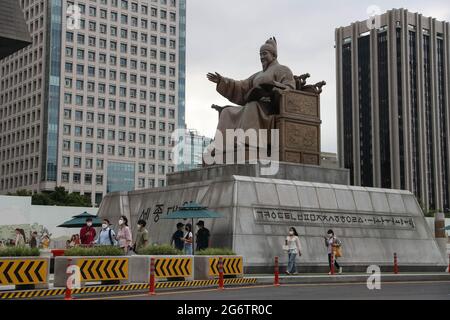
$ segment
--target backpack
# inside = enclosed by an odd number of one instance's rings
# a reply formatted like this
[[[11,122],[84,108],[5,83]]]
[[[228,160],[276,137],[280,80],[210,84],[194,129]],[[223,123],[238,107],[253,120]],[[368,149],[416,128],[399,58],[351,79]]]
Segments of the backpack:
[[[114,243],[114,242],[112,238],[112,231],[113,230],[109,229],[109,236],[110,242],[113,247]]]

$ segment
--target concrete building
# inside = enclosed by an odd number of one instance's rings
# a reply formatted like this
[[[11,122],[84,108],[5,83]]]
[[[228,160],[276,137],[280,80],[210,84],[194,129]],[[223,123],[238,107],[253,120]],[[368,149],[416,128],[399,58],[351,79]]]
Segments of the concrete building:
[[[11,54],[31,44],[31,38],[24,18],[24,14],[19,4],[19,0],[5,0],[1,2],[0,21],[0,60]]]
[[[182,150],[180,150],[180,160],[177,164],[177,171],[186,171],[202,167],[203,161],[203,154],[207,146],[211,144],[212,140],[213,139],[200,135],[197,130],[187,129],[183,138],[182,145]]]
[[[175,170],[171,162],[171,132],[180,127],[184,128],[186,0],[140,0],[58,1],[20,0],[33,41],[32,46],[0,61],[0,193],[13,192],[20,188],[35,191],[51,190],[56,186],[63,186],[70,192],[78,192],[90,196],[93,203],[99,203],[107,192],[141,189],[165,185],[165,174]]]
[[[338,148],[340,166],[350,169],[351,183],[357,186],[376,187],[411,190],[425,208],[448,211],[450,206],[449,168],[450,150],[449,146],[450,42],[450,26],[448,22],[444,22],[402,9],[393,9],[371,21],[355,22],[349,26],[336,29]]]

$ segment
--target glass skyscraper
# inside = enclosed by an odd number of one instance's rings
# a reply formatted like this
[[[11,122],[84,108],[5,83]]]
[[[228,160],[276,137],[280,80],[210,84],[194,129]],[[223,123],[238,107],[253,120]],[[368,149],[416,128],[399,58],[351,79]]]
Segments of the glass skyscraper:
[[[149,188],[165,185],[165,175],[176,170],[171,161],[173,142],[170,135],[178,128],[184,128],[185,109],[186,9],[186,0],[48,0],[19,0],[32,38],[33,44],[0,61],[0,193],[14,192],[19,189],[27,189],[35,192],[51,190],[56,186],[63,186],[69,191],[87,195],[97,204],[107,192]]]
[[[449,133],[450,27],[449,22],[443,22],[401,9],[394,9],[378,17],[379,25],[374,26],[370,21],[356,22],[349,26],[336,29],[337,95],[338,137],[338,155],[340,166],[350,169],[352,185],[411,190],[425,209],[449,211],[450,194],[449,183]]]

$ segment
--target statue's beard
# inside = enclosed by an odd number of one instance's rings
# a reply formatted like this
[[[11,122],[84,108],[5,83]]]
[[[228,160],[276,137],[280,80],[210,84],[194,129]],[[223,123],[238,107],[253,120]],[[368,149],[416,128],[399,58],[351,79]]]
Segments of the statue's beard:
[[[275,60],[270,61],[270,62],[266,60],[267,61],[263,61],[262,64],[263,71],[266,71],[267,69]]]

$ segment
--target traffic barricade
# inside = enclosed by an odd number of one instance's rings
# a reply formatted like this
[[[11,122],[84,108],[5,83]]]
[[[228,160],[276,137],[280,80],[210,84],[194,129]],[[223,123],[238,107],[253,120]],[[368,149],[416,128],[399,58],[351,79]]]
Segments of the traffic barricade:
[[[219,277],[219,264],[220,256],[195,256],[195,280],[210,280],[215,279]],[[225,278],[240,278],[244,277],[244,266],[243,256],[223,256],[223,273]]]
[[[0,286],[15,286],[16,289],[44,289],[48,288],[48,284],[50,267],[50,258],[44,257],[0,257]]]
[[[68,263],[68,259],[72,259],[72,265],[77,266],[79,273],[75,273],[73,277],[79,277],[80,285],[83,286],[89,283],[114,284],[125,284],[130,282],[129,275],[129,263],[130,257],[63,257],[55,257],[55,287],[65,287],[68,277],[67,273]]]
[[[194,260],[192,256],[141,256],[138,255],[130,257],[130,281],[133,283],[148,283],[150,275],[150,268],[151,258],[154,258],[155,266],[154,265],[155,275],[155,281],[162,281],[168,280],[177,281],[189,281],[194,280]]]

